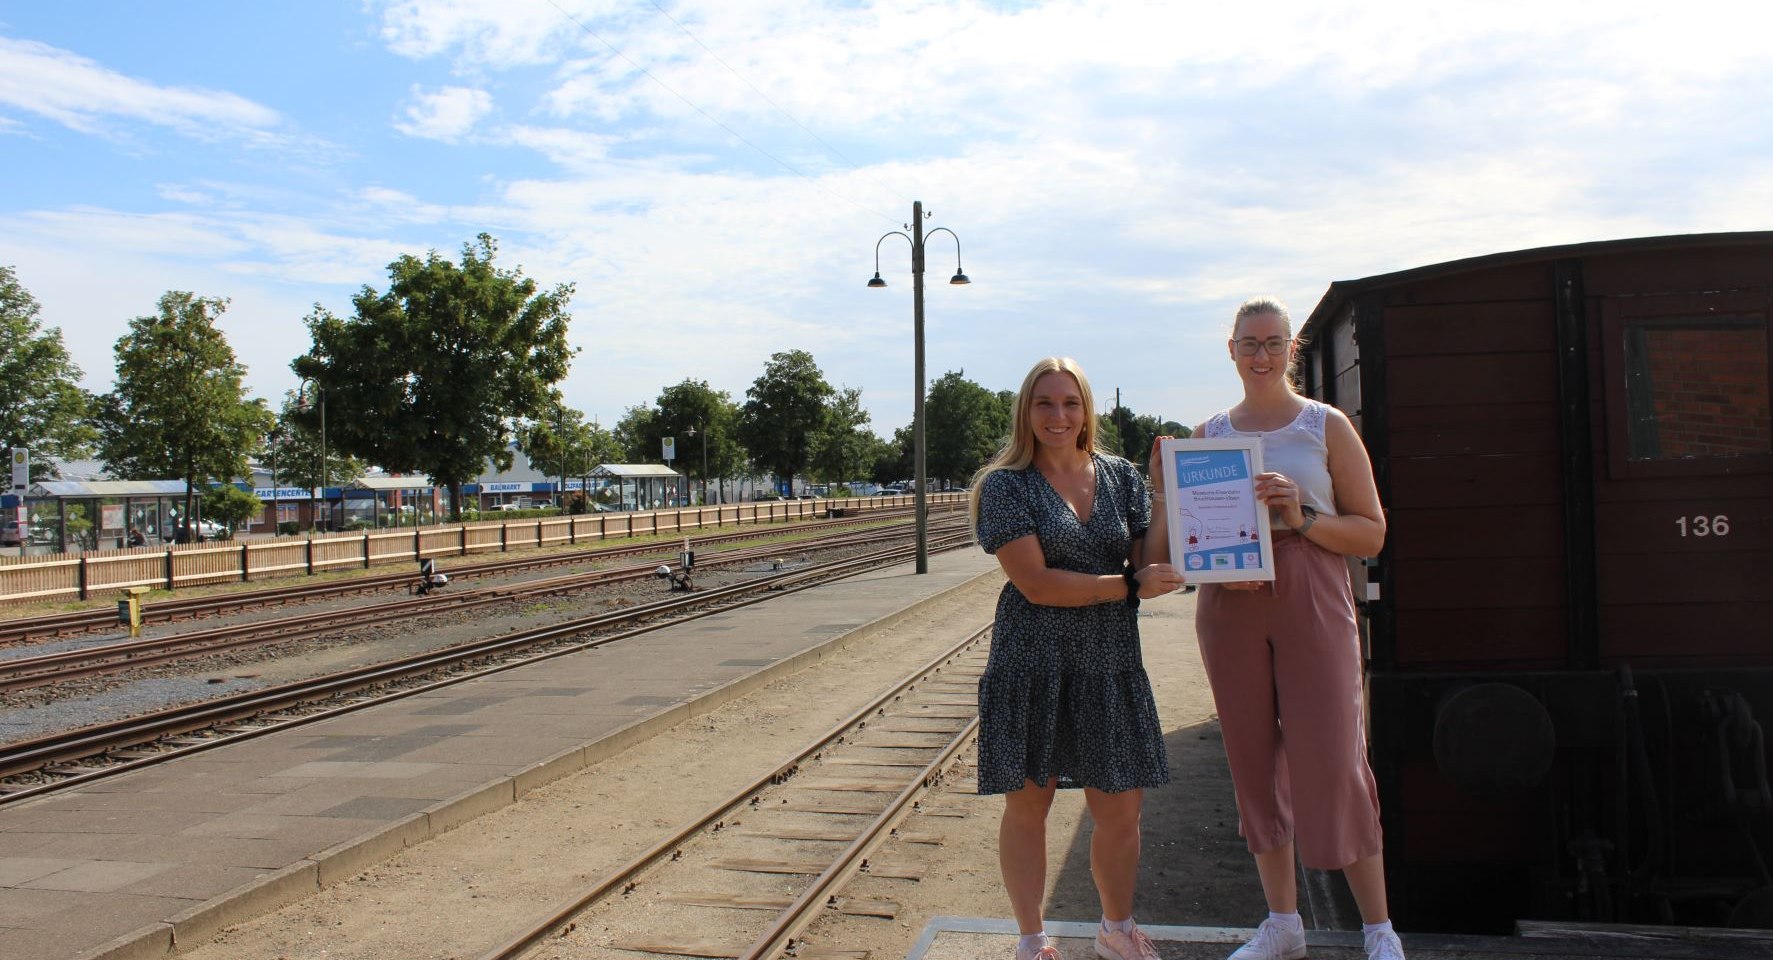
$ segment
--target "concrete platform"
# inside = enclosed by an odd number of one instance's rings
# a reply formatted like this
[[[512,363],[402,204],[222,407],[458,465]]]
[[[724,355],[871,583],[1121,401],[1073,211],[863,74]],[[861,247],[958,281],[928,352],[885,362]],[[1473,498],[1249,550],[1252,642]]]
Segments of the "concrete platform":
[[[1403,940],[1409,960],[1714,960],[1759,960],[1773,956],[1773,935],[1744,931],[1666,930],[1636,928],[1628,934],[1615,927],[1616,936],[1572,931],[1569,936],[1495,937],[1404,934]],[[1008,960],[1014,956],[1017,929],[1011,919],[938,917],[929,922],[907,960]],[[1254,933],[1247,929],[1188,926],[1143,926],[1165,960],[1222,960]],[[1365,960],[1359,932],[1308,931],[1309,956],[1315,960]],[[1092,923],[1049,922],[1047,928],[1066,960],[1094,960]]]
[[[525,793],[803,666],[901,617],[919,604],[999,571],[995,560],[974,549],[932,555],[927,576],[896,567],[661,630],[596,650],[501,673],[105,780],[79,789],[0,809],[0,958],[12,960],[115,960],[165,956],[178,944],[206,941],[215,931],[315,892],[413,844],[513,802]]]

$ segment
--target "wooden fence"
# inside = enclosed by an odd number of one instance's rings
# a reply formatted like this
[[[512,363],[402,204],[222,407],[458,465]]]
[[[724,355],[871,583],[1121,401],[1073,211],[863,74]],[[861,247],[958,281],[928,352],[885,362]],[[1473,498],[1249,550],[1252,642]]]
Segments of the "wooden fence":
[[[763,524],[824,517],[835,511],[866,511],[909,506],[914,498],[905,495],[811,500],[784,500],[638,512],[598,513],[508,521],[493,521],[306,537],[207,543],[24,557],[0,557],[0,603],[87,600],[103,591],[135,586],[172,590],[199,585],[251,581],[416,561],[428,557],[507,551],[750,524]],[[958,508],[964,501],[964,493],[929,494],[930,510]]]

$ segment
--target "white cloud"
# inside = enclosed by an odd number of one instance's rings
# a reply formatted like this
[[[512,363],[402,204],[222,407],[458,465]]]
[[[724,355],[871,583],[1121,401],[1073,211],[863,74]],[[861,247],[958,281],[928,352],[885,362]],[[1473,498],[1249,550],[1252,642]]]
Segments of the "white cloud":
[[[450,86],[427,91],[414,84],[405,108],[404,119],[394,123],[396,129],[410,136],[455,143],[467,136],[478,122],[493,110],[493,101],[490,93],[479,89]]]
[[[169,127],[187,135],[207,139],[233,135],[258,135],[282,122],[278,112],[232,93],[194,88],[161,86],[120,74],[82,56],[33,41],[0,37],[0,102],[84,132],[102,132],[108,122],[127,120]]]

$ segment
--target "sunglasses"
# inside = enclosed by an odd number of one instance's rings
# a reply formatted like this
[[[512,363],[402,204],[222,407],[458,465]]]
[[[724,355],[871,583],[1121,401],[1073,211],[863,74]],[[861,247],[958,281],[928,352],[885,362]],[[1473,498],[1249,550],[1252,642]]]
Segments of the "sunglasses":
[[[1270,338],[1266,340],[1258,340],[1254,338],[1241,338],[1233,341],[1237,351],[1241,356],[1253,356],[1263,349],[1271,356],[1278,356],[1284,353],[1292,338]]]

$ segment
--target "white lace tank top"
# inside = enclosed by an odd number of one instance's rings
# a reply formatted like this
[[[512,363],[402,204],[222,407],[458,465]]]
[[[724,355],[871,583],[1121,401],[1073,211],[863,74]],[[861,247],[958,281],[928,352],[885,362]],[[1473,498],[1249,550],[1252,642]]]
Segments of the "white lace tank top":
[[[1263,454],[1263,470],[1282,474],[1295,482],[1300,490],[1302,504],[1310,505],[1323,515],[1336,516],[1332,481],[1328,470],[1325,425],[1328,407],[1324,404],[1307,398],[1304,407],[1291,423],[1276,430],[1257,432],[1241,431],[1234,428],[1226,411],[1215,413],[1204,425],[1203,436],[1208,438],[1225,437],[1253,437],[1260,440]]]

